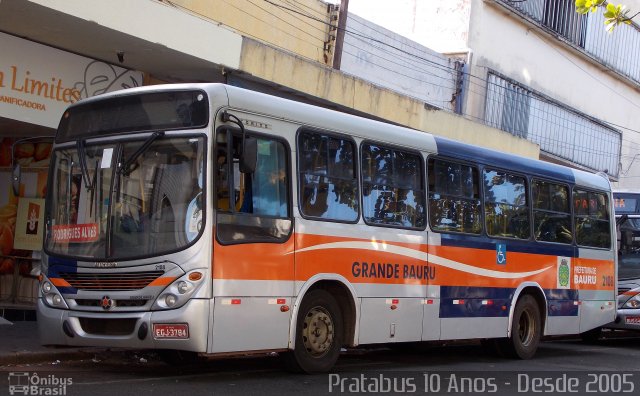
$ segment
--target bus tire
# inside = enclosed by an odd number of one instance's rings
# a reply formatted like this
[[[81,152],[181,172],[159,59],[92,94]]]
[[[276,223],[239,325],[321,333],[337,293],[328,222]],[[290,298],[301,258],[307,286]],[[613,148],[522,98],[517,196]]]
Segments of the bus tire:
[[[334,365],[338,358],[342,344],[343,324],[341,311],[334,297],[325,290],[318,289],[309,292],[303,299],[298,313],[296,329],[295,346],[287,355],[287,366],[292,371],[308,373],[320,373],[329,371]]]
[[[542,332],[542,323],[540,309],[534,297],[528,294],[523,296],[517,301],[511,327],[510,338],[498,340],[498,350],[503,356],[521,359],[531,359],[535,354],[539,344]]]

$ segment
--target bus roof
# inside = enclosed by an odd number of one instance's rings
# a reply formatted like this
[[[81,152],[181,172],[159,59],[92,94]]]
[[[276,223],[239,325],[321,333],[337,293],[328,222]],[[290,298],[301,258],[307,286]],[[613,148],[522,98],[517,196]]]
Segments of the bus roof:
[[[553,180],[572,184],[574,183],[586,187],[601,190],[610,190],[609,180],[601,175],[543,161],[515,155],[475,146],[439,137],[435,137],[438,153],[445,156],[495,167],[505,170],[509,170],[522,173],[536,175]]]
[[[226,86],[229,98],[229,107],[272,115],[307,126],[324,130],[338,132],[365,139],[373,139],[380,142],[417,149],[431,153],[436,151],[434,136],[426,132],[356,116],[341,112],[256,92],[247,96],[247,90],[232,86]]]
[[[147,86],[118,91],[83,100],[83,103],[104,98],[166,90],[202,89],[214,100],[226,102],[230,108],[268,115],[275,118],[291,121],[305,126],[346,134],[364,139],[369,139],[417,149],[427,153],[437,153],[448,157],[495,167],[501,169],[530,174],[570,184],[574,183],[586,187],[601,190],[611,190],[608,179],[600,175],[539,160],[519,156],[434,136],[426,132],[360,117],[337,111],[219,83],[196,83],[194,84],[175,84]],[[327,119],[332,120],[328,126]]]

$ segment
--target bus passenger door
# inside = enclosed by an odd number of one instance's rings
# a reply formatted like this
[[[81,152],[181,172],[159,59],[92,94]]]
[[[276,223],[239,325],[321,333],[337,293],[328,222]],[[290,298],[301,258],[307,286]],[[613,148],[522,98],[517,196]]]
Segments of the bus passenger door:
[[[288,307],[292,306],[294,257],[292,232],[293,224],[290,205],[290,169],[289,150],[283,141],[266,137],[257,138],[257,163],[254,173],[244,173],[239,169],[242,135],[229,130],[218,133],[214,163],[216,222],[213,256],[213,331],[210,335],[209,353],[282,349],[288,346],[290,315]]]

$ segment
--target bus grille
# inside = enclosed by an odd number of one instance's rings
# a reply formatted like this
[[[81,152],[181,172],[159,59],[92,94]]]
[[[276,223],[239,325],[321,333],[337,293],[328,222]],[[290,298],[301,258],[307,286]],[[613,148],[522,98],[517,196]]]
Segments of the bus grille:
[[[165,273],[162,271],[146,271],[144,272],[118,273],[111,273],[107,274],[103,273],[98,274],[92,273],[60,273],[60,277],[67,281],[71,286],[80,290],[94,290],[115,291],[138,290],[147,286],[156,279]]]
[[[133,333],[137,320],[136,318],[113,319],[107,319],[85,318],[82,317],[78,319],[84,332],[91,334],[102,335],[128,335]]]
[[[113,300],[114,306],[121,307],[141,307],[147,304],[149,300],[145,299],[138,300]],[[101,302],[102,304],[102,299],[75,299],[75,301],[78,306],[89,307],[102,307]]]

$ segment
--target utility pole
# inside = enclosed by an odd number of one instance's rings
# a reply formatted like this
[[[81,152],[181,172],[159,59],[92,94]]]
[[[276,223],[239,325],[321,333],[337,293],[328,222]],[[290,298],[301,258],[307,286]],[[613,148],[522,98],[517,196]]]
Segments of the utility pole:
[[[334,48],[333,64],[333,68],[340,71],[342,53],[343,45],[345,34],[346,25],[348,13],[348,6],[349,0],[341,0],[339,11],[338,24],[336,35],[336,40]]]

